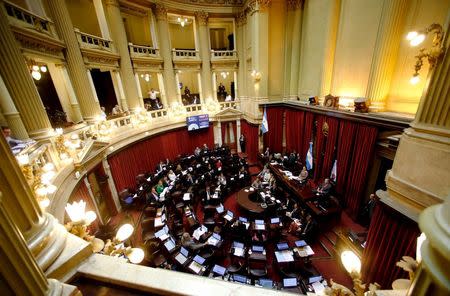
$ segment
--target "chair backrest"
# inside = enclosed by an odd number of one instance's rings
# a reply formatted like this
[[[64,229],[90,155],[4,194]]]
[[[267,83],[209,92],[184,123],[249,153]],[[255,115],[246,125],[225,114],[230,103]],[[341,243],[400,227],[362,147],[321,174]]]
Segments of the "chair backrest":
[[[119,192],[119,198],[122,200],[129,196],[130,192],[129,188],[127,188],[123,189],[123,190]]]
[[[142,231],[145,232],[150,231],[155,229],[154,226],[154,220],[155,220],[152,216],[151,218],[147,218],[143,220],[142,219],[141,225]]]

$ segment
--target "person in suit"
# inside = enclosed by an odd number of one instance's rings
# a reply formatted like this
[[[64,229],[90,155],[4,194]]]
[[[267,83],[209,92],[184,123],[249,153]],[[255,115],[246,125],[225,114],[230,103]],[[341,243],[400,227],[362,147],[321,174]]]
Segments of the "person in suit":
[[[161,160],[157,166],[156,171],[159,172],[163,171],[165,168],[166,166]]]
[[[310,238],[316,228],[317,224],[314,220],[311,215],[307,215],[306,218],[306,222],[305,220],[304,226],[301,231],[301,236],[304,237]]]
[[[318,186],[316,190],[316,195],[323,196],[327,196],[330,194],[332,187],[331,183],[329,178],[326,178],[323,183]]]
[[[307,179],[309,174],[305,166],[303,166],[303,168],[299,176],[300,182],[302,183],[306,182]]]
[[[192,238],[189,233],[186,232],[182,234],[181,241],[182,246],[193,251],[194,251],[198,250],[202,248],[207,244],[205,243],[196,243]]]
[[[243,153],[245,153],[246,149],[246,139],[244,135],[245,134],[241,134],[240,138],[239,139],[240,146],[242,154]]]

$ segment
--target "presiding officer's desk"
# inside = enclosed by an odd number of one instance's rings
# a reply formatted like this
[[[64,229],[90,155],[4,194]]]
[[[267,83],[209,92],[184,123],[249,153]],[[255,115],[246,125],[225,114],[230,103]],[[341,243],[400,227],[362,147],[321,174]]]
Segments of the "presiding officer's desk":
[[[261,206],[262,202],[258,202],[256,196],[258,194],[258,190],[255,189],[252,191],[249,189],[254,187],[245,187],[237,192],[236,196],[236,200],[239,206],[251,213],[255,214],[259,214],[263,213],[266,209],[262,207]]]

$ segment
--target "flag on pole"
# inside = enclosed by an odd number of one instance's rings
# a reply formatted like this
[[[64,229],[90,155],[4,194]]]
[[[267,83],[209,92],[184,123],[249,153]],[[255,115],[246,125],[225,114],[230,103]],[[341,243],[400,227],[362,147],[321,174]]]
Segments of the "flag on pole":
[[[312,169],[313,167],[313,142],[310,142],[309,145],[309,147],[306,158],[306,167],[308,171]]]
[[[264,111],[261,127],[261,133],[263,134],[269,131],[269,129],[267,119],[266,109],[265,107]]]
[[[337,178],[337,160],[335,160],[331,171],[330,179],[334,182],[336,182]]]

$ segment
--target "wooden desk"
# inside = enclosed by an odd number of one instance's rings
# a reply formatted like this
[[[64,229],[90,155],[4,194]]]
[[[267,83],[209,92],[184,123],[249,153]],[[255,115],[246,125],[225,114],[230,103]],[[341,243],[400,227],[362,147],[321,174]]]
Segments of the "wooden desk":
[[[269,164],[270,169],[277,179],[295,195],[301,200],[304,201],[315,197],[315,195],[312,190],[314,190],[309,182],[303,185],[298,182],[299,181],[293,180],[289,180],[286,176],[282,171],[284,169],[282,165],[278,164]]]
[[[244,190],[249,190],[250,187],[246,187],[242,189],[236,194],[236,200],[239,206],[248,211],[252,213],[259,214],[264,213],[265,209],[261,207],[261,203],[252,201],[249,196],[253,194],[258,194],[257,190],[253,191],[249,191],[247,192]]]

